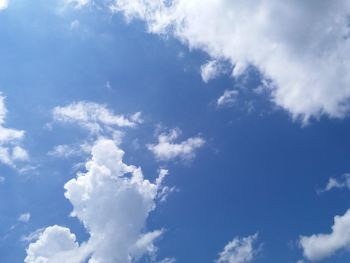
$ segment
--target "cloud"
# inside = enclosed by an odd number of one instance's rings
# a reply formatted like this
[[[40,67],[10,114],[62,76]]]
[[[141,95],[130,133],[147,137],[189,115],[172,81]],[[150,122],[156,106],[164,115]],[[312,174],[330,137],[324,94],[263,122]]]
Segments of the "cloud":
[[[219,97],[217,101],[217,104],[219,107],[228,106],[232,105],[237,99],[237,97],[239,93],[237,90],[225,90],[222,96]]]
[[[96,104],[96,103],[80,101],[80,102],[73,103],[63,107],[58,106],[54,108],[53,112],[53,116],[55,121],[71,123],[76,123],[81,126],[87,129],[92,133],[96,134],[112,130],[119,127],[134,127],[142,122],[141,115],[140,111],[128,117],[121,115],[117,115],[112,112],[104,105]]]
[[[25,161],[29,159],[29,158],[28,154],[26,150],[19,146],[15,146],[13,149],[12,154],[12,159],[15,160]]]
[[[37,263],[41,262],[54,263],[64,262],[71,263],[76,263],[81,262],[82,258],[77,252],[79,251],[79,246],[76,240],[76,236],[71,233],[69,229],[61,226],[53,225],[55,226],[48,227],[41,233],[39,235],[39,239],[35,243],[31,243],[27,249],[27,255],[24,262],[29,263]]]
[[[8,6],[8,0],[0,0],[0,11],[7,8]]]
[[[269,88],[273,102],[289,112],[293,118],[299,118],[306,122],[311,117],[319,117],[323,114],[340,119],[349,113],[350,90],[349,86],[350,82],[350,61],[348,57],[350,50],[349,25],[348,16],[350,9],[350,2],[346,0],[321,2],[317,1],[286,0],[282,2],[278,0],[265,1],[257,3],[253,0],[220,0],[216,1],[204,0],[161,0],[157,1],[149,0],[115,0],[109,9],[113,12],[121,12],[127,20],[140,19],[146,22],[150,33],[171,35],[179,39],[190,47],[200,49],[206,52],[216,61],[229,61],[233,68],[232,76],[237,77],[244,73],[248,65],[256,67],[260,72],[264,80],[271,80]]]
[[[68,4],[73,4],[77,9],[81,8],[90,4],[90,0],[65,0],[65,3]]]
[[[166,258],[162,260],[157,263],[175,263],[176,261],[176,259],[174,258]]]
[[[147,145],[148,149],[155,155],[156,159],[163,161],[168,161],[176,158],[180,158],[184,160],[188,160],[192,159],[195,155],[195,151],[201,147],[205,144],[205,140],[200,137],[193,137],[179,143],[173,142],[180,136],[181,132],[179,129],[173,129],[168,133],[161,133],[158,137],[158,144],[151,144]]]
[[[344,175],[340,178],[339,179],[335,178],[330,178],[324,190],[323,190],[320,192],[330,191],[333,189],[342,189],[346,188],[350,190],[350,174],[346,173],[347,174],[342,174]]]
[[[212,61],[209,61],[205,64],[201,66],[201,76],[204,82],[208,82],[213,79],[217,77],[222,73],[222,69],[219,62],[215,60],[210,60]]]
[[[316,234],[309,236],[301,236],[299,241],[304,253],[304,255],[308,260],[315,261],[324,259],[331,256],[337,252],[344,249],[348,249],[350,246],[350,209],[342,216],[334,216],[334,223],[332,227],[332,232],[329,234]]]
[[[254,235],[243,238],[236,237],[224,247],[224,250],[219,254],[219,258],[216,261],[216,263],[245,263],[252,262],[253,260],[256,256],[259,250],[259,248],[255,248],[254,245],[258,237],[257,233]]]
[[[157,180],[153,183],[144,178],[141,168],[127,165],[123,161],[124,153],[113,140],[105,139],[98,139],[91,150],[92,158],[85,164],[87,173],[79,173],[77,178],[71,180],[65,184],[65,196],[71,203],[73,207],[72,215],[80,220],[91,236],[85,243],[79,245],[76,241],[75,235],[71,233],[70,229],[56,226],[46,228],[42,235],[28,246],[27,251],[26,263],[47,262],[66,262],[77,263],[87,259],[91,262],[112,263],[116,262],[125,263],[133,262],[146,254],[153,254],[157,251],[153,242],[163,234],[163,229],[154,230],[149,232],[145,231],[148,216],[156,207],[156,203],[163,188],[162,183],[168,171],[162,170]],[[72,254],[77,258],[71,259]]]
[[[31,214],[29,213],[24,213],[20,215],[17,220],[20,222],[26,223],[30,220],[31,216]]]
[[[0,162],[8,165],[14,167],[16,167],[15,163],[18,161],[27,161],[29,158],[27,151],[19,145],[24,137],[24,131],[20,130],[12,129],[4,127],[5,122],[7,114],[7,110],[5,104],[5,97],[0,94]]]
[[[73,29],[71,30],[79,28],[80,24],[79,20],[76,19],[74,20],[70,23],[70,29]]]
[[[59,145],[55,146],[52,150],[48,152],[48,155],[55,157],[62,158],[69,158],[74,156],[78,156],[87,151],[91,149],[88,144],[84,144],[77,147],[70,145]]]

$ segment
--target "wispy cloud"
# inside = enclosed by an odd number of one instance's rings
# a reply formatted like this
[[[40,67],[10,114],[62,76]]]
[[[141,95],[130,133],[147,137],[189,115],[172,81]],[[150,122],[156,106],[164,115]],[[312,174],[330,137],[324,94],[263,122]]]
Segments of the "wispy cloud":
[[[242,238],[237,237],[235,238],[225,246],[223,251],[219,254],[219,258],[216,261],[216,263],[248,263],[253,261],[260,250],[260,246],[256,246],[255,244],[257,240],[258,236],[257,234]]]

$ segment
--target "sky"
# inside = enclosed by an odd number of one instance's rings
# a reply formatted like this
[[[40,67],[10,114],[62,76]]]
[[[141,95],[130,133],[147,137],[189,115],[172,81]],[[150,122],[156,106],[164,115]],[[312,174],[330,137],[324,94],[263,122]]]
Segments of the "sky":
[[[306,263],[310,262],[343,263],[350,261],[350,118],[350,55],[349,1],[288,0],[284,1],[222,0],[0,0],[0,263],[189,263]]]

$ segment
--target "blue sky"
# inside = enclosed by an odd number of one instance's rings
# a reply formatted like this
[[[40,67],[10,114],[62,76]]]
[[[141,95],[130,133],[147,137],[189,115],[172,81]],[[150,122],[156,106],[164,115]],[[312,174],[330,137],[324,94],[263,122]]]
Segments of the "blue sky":
[[[289,263],[323,262],[341,263],[350,261],[350,222],[349,201],[350,179],[349,101],[350,97],[348,23],[350,4],[345,1],[320,4],[316,1],[286,1],[282,4],[275,0],[263,3],[252,1],[217,1],[181,0],[175,1],[125,0],[64,0],[44,1],[0,0],[0,92],[0,263],[50,263],[59,262],[119,263],[140,262],[169,263],[179,262],[258,263],[284,262]]]

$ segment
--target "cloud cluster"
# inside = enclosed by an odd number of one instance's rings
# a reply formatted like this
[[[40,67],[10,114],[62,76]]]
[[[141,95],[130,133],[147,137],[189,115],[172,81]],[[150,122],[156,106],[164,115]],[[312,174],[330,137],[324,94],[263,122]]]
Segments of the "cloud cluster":
[[[5,104],[5,97],[0,94],[0,162],[15,167],[15,163],[19,161],[25,161],[29,159],[27,151],[20,145],[25,133],[23,130],[12,129],[4,127],[5,121],[7,114],[7,110]]]
[[[233,68],[232,75],[237,77],[244,73],[249,64],[255,67],[261,72],[263,80],[271,80],[269,88],[273,102],[291,113],[294,118],[299,118],[306,121],[311,117],[318,117],[323,114],[333,117],[343,117],[349,113],[350,85],[350,61],[348,55],[350,51],[349,26],[348,15],[350,11],[350,2],[346,0],[332,1],[317,1],[287,0],[282,2],[278,0],[257,2],[253,0],[220,0],[216,1],[206,0],[161,0],[157,1],[149,0],[115,0],[109,9],[115,12],[121,12],[129,21],[136,18],[145,21],[151,33],[162,34],[169,34],[179,39],[190,47],[204,50],[216,61],[224,60],[230,62]],[[217,74],[213,63],[205,66],[202,71],[209,74],[203,74],[205,82]]]
[[[69,229],[56,226],[46,228],[36,241],[30,244],[27,249],[26,263],[49,262],[66,262],[77,263],[82,259],[87,260],[91,263],[111,263],[116,262],[127,263],[140,258],[146,254],[152,254],[156,252],[154,241],[162,235],[163,230],[157,230],[150,232],[145,231],[146,227],[146,221],[149,215],[156,207],[156,202],[162,192],[162,182],[168,172],[162,171],[158,179],[153,183],[144,178],[140,168],[123,163],[124,152],[119,148],[113,140],[105,139],[99,139],[92,148],[92,157],[86,164],[87,173],[79,173],[77,178],[71,180],[65,184],[65,196],[73,206],[72,216],[77,217],[83,224],[90,235],[89,240],[82,244],[77,244],[76,239]]]
[[[205,144],[205,140],[200,137],[193,137],[189,138],[184,141],[178,143],[174,142],[180,135],[181,131],[178,129],[173,129],[168,133],[161,133],[158,137],[158,144],[150,144],[146,147],[155,155],[156,159],[163,161],[168,161],[172,159],[179,158],[183,160],[188,160],[192,159],[195,155],[196,150],[201,147]]]
[[[314,261],[321,260],[330,256],[343,249],[350,249],[350,209],[342,216],[336,216],[334,219],[334,223],[332,227],[332,232],[328,234],[317,234],[309,236],[301,236],[300,241],[300,245],[304,252],[304,256],[309,260]]]
[[[223,251],[219,254],[219,258],[216,261],[216,263],[246,263],[250,262],[255,258],[258,253],[259,249],[259,247],[255,247],[255,243],[257,239],[258,235],[256,234],[254,235],[242,238],[237,237],[235,238],[224,247]]]

